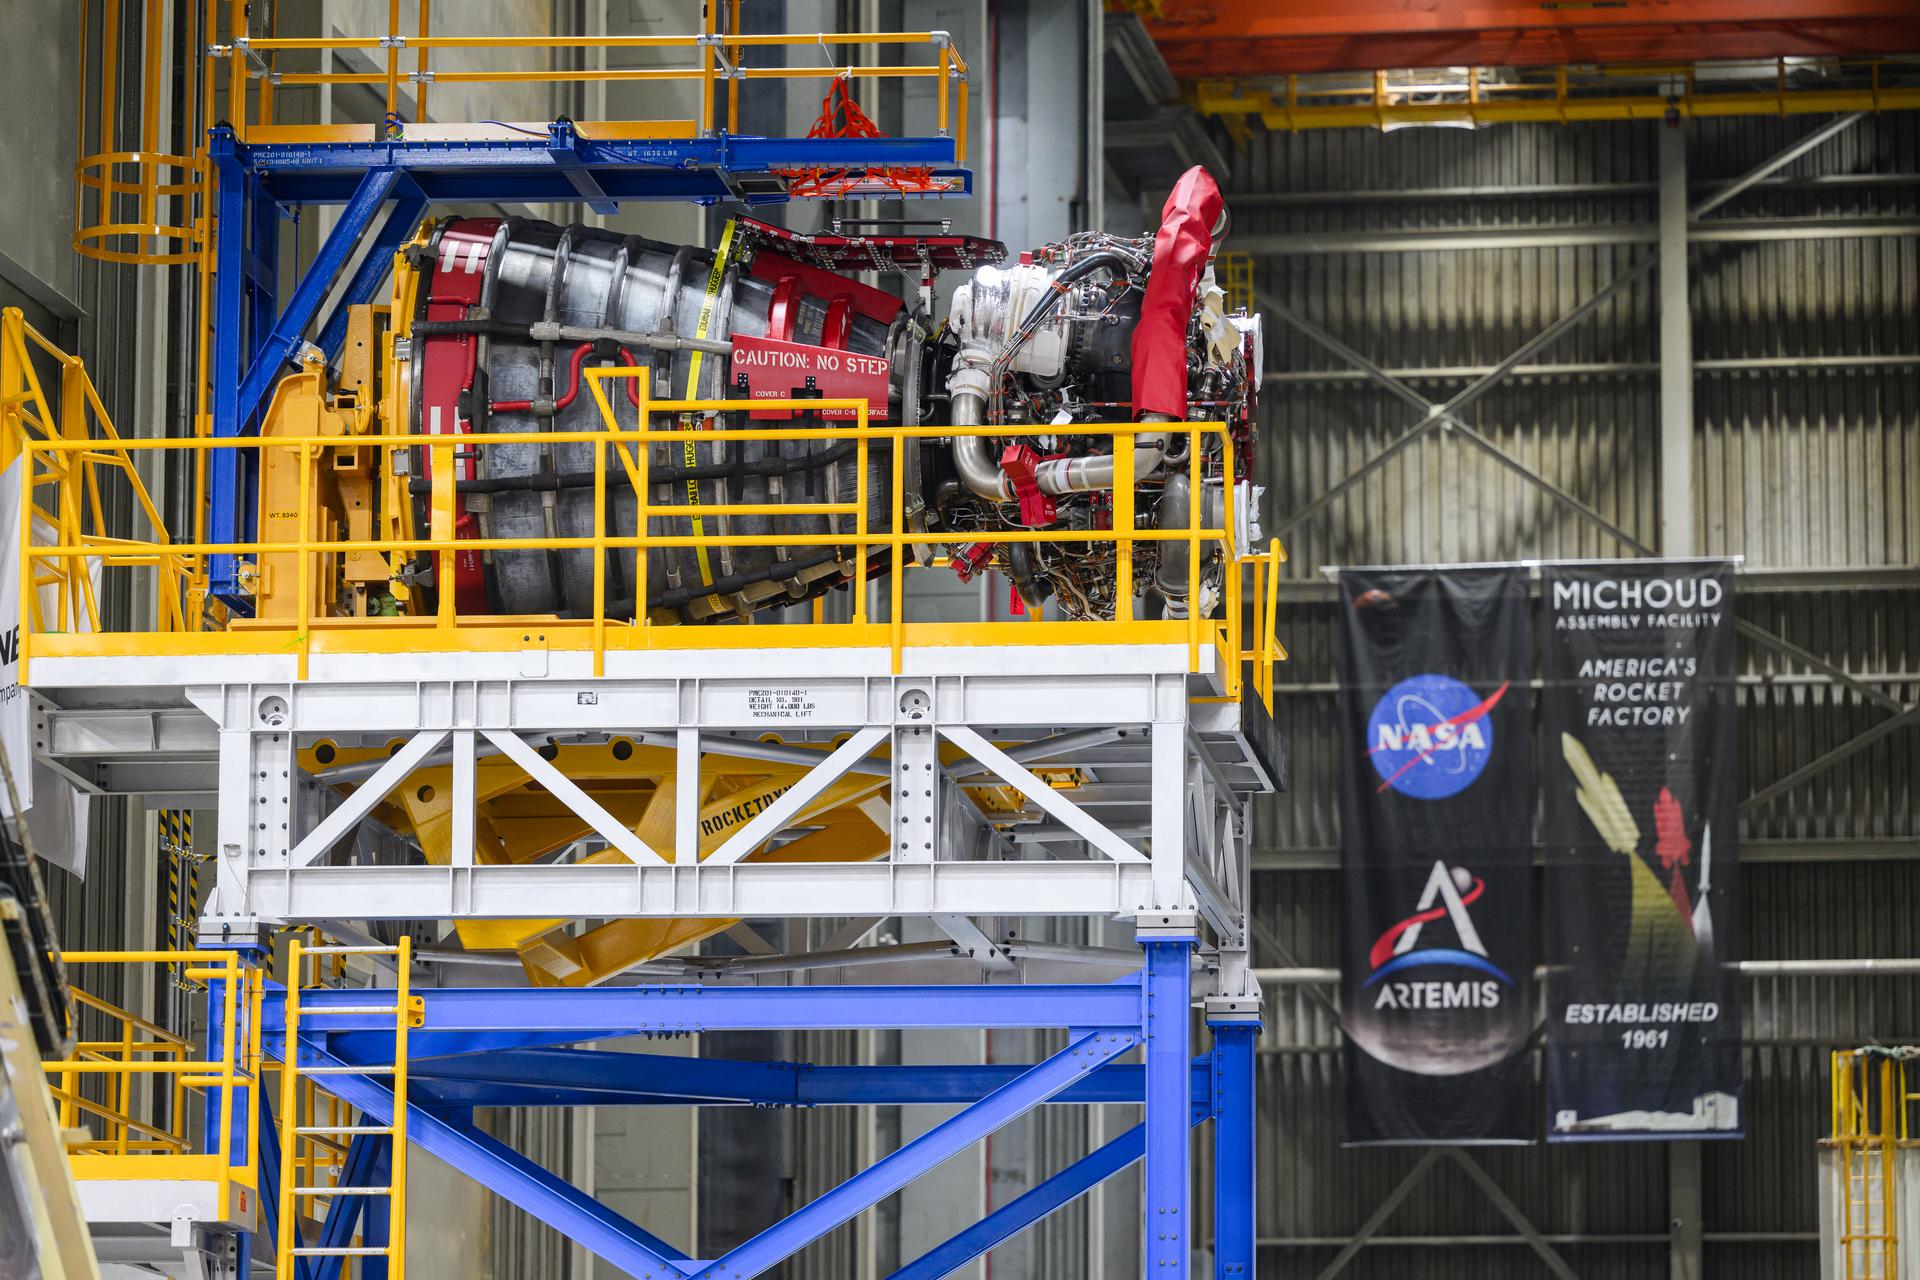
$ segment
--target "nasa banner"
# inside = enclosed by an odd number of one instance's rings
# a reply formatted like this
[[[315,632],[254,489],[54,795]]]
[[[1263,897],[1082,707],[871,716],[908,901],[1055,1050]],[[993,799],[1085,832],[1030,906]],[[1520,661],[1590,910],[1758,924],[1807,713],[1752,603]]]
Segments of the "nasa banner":
[[[1725,562],[1551,568],[1543,579],[1549,617],[1542,718],[1547,915],[1546,1066],[1550,1140],[1739,1135],[1741,1068],[1738,993],[1732,979],[1736,940],[1735,712],[1732,574]]]
[[[1435,571],[1349,570],[1341,574],[1341,662],[1342,1008],[1346,1094],[1346,1140],[1349,1144],[1526,1142],[1535,1134],[1532,1031],[1530,643],[1528,586],[1524,570],[1503,568]]]

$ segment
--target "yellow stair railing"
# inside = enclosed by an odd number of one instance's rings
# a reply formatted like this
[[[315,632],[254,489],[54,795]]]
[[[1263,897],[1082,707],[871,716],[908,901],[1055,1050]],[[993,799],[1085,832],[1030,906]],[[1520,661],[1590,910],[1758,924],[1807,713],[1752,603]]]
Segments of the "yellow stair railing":
[[[395,946],[335,945],[307,946],[296,938],[289,946],[285,1008],[285,1050],[280,1073],[280,1183],[276,1280],[298,1280],[300,1258],[387,1258],[389,1280],[404,1280],[407,1164],[408,1033],[415,1020],[415,999],[410,992],[411,939],[404,935]],[[302,1020],[338,1016],[377,1016],[390,1013],[396,1021],[392,1063],[349,1066],[301,1062],[299,1037]],[[302,960],[311,957],[344,957],[352,955],[393,957],[397,975],[395,987],[369,989],[372,1003],[303,1006]],[[351,1196],[388,1199],[388,1239],[382,1244],[309,1245],[303,1241],[300,1223],[313,1202]],[[391,1124],[370,1123],[365,1116],[343,1123],[337,1110],[322,1124],[317,1113],[317,1092],[308,1095],[302,1124],[302,1087],[336,1075],[391,1075],[394,1104]],[[350,1166],[338,1157],[337,1139],[360,1136],[386,1136],[392,1145],[386,1182],[347,1184],[338,1180]],[[378,1003],[390,995],[391,1004]]]
[[[21,463],[23,503],[19,546],[10,552],[25,559],[30,589],[22,590],[22,621],[35,630],[73,635],[105,631],[99,600],[99,574],[104,569],[129,566],[157,571],[157,614],[150,624],[158,632],[188,631],[190,581],[199,562],[170,550],[171,535],[80,358],[60,349],[26,321],[19,308],[0,309],[0,469]],[[105,497],[113,483],[125,484],[151,533],[144,541],[110,525]],[[90,548],[82,560],[63,563],[31,560],[25,549],[32,544],[85,544]],[[36,446],[59,443],[65,449],[41,452]],[[42,380],[41,369],[50,366],[51,379]]]
[[[190,981],[219,984],[219,1038],[201,1050],[190,1039],[80,988],[73,992],[83,1030],[67,1058],[42,1062],[63,1128],[69,1130],[68,1155],[76,1181],[211,1182],[216,1188],[218,1218],[251,1225],[257,1174],[257,1110],[243,1101],[258,1084],[261,977],[232,951],[69,951],[62,954],[63,963],[82,978],[91,967],[106,965],[167,967]],[[215,1099],[203,1132],[195,1102],[204,1095]],[[236,1108],[245,1106],[245,1132],[236,1135]]]
[[[1843,1280],[1898,1280],[1900,1181],[1900,1151],[1908,1136],[1909,1109],[1920,1101],[1920,1092],[1909,1089],[1908,1064],[1920,1056],[1920,1050],[1871,1047],[1834,1052],[1832,1063],[1832,1143],[1835,1149],[1836,1205],[1839,1216],[1837,1238]]]

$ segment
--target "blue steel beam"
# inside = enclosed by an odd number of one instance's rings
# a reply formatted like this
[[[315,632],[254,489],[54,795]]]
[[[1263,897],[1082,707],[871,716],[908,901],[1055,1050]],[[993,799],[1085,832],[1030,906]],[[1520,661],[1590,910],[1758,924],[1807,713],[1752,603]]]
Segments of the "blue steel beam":
[[[973,1102],[1018,1077],[1025,1065],[820,1066],[803,1063],[697,1058],[698,1070],[689,1070],[688,1058],[653,1054],[562,1049],[535,1049],[435,1060],[412,1061],[409,1078],[434,1090],[433,1096],[475,1105],[509,1105],[490,1101],[490,1087],[531,1098],[543,1089],[581,1100],[563,1105],[730,1105],[791,1106],[961,1104]],[[1144,1097],[1144,1066],[1112,1063],[1052,1099],[1059,1104],[1138,1104]],[[1190,1064],[1192,1098],[1208,1109],[1216,1075],[1205,1056]],[[383,1062],[391,1058],[344,1053],[336,1042],[329,1050],[348,1061]]]
[[[669,986],[569,989],[446,988],[421,990],[425,1020],[415,1032],[508,1032],[579,1031],[582,1037],[713,1030],[902,1029],[957,1026],[987,1029],[1027,1029],[1141,1025],[1141,982],[1136,975],[1109,984],[864,986],[784,988]],[[329,1015],[326,1025],[337,1032],[391,1030],[380,1015]],[[284,1036],[284,992],[269,992],[264,1002],[263,1029],[268,1036]],[[316,991],[303,994],[304,1008],[356,1004],[352,991]]]
[[[513,1050],[577,1044],[632,1035],[632,1028],[594,1028],[581,1031],[498,1032],[414,1031],[408,1036],[409,1057],[423,1062],[432,1059],[489,1055]],[[359,1063],[392,1061],[393,1032],[388,1029],[344,1032],[314,1032],[309,1038],[343,1059]],[[279,1057],[285,1040],[282,1029],[265,1032],[265,1042],[274,1056]]]
[[[410,1101],[407,1110],[407,1134],[412,1145],[457,1169],[618,1268],[637,1275],[679,1276],[686,1256],[505,1145],[467,1125],[453,1124]],[[386,1087],[366,1077],[338,1073],[324,1077],[326,1089],[382,1124],[392,1124],[396,1100]],[[344,1066],[349,1065],[302,1041],[303,1060],[315,1065]]]
[[[1193,1236],[1190,1208],[1191,1160],[1187,1118],[1191,1095],[1188,1071],[1191,1031],[1189,960],[1194,938],[1149,937],[1141,941],[1146,954],[1142,1024],[1146,1035],[1146,1163],[1143,1198],[1145,1252],[1143,1262],[1145,1273],[1159,1280],[1185,1280],[1189,1275]]]
[[[967,1147],[1044,1102],[1139,1043],[1139,1031],[1130,1027],[1112,1027],[1076,1037],[1068,1047],[1024,1072],[1019,1078],[940,1124],[726,1254],[691,1273],[695,1280],[734,1280],[741,1277],[758,1276]],[[1185,1098],[1175,1103],[1177,1111],[1186,1111]]]
[[[781,181],[766,175],[743,175],[751,181],[731,181],[728,171],[712,169],[667,170],[645,169],[610,170],[595,166],[591,171],[610,202],[712,202],[732,199],[751,205],[787,203],[790,199]],[[561,203],[580,199],[577,189],[557,165],[541,169],[510,168],[473,171],[410,171],[421,191],[434,203]],[[320,171],[278,173],[267,185],[277,200],[287,204],[339,204],[350,194],[339,174]],[[952,189],[918,193],[889,192],[888,199],[947,199],[968,197],[973,191],[971,173],[965,169],[934,169],[935,176],[952,184]]]
[[[391,269],[393,255],[416,227],[428,203],[411,179],[406,179],[395,190],[393,204],[362,260],[322,327],[317,344],[330,362],[336,361],[343,346],[351,307],[369,303]]]
[[[695,139],[597,140],[577,137],[568,149],[597,174],[627,170],[714,170],[737,173],[761,173],[783,168],[952,167],[957,163],[955,139],[936,137],[846,138],[785,138],[717,135]],[[409,172],[523,170],[564,178],[552,153],[553,133],[537,137],[464,142],[387,140],[353,142],[240,144],[239,154],[249,168],[271,183],[280,175],[334,176],[340,201],[348,198],[351,174],[391,167]]]
[[[1215,1182],[1213,1188],[1215,1273],[1218,1280],[1247,1280],[1255,1274],[1256,1212],[1255,1057],[1260,1024],[1257,1020],[1210,1022],[1214,1042],[1212,1053]]]
[[[392,168],[374,168],[364,173],[335,226],[269,331],[256,340],[252,361],[242,382],[236,404],[236,424],[242,427],[255,416],[302,340],[337,276],[351,259],[375,217],[401,180],[401,172]]]

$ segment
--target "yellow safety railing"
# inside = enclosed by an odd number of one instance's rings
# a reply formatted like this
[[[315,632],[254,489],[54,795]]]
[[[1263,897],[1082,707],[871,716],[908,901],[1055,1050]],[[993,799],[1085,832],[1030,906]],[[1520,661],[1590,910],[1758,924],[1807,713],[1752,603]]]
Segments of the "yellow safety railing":
[[[886,621],[871,617],[864,589],[853,591],[852,621],[783,629],[782,647],[884,647],[897,670],[907,647],[979,644],[1185,644],[1191,670],[1200,672],[1202,649],[1213,649],[1225,696],[1238,697],[1243,662],[1270,663],[1282,654],[1271,635],[1270,607],[1251,651],[1243,643],[1243,558],[1232,528],[1205,528],[1197,501],[1185,528],[1135,528],[1134,437],[1144,431],[1186,438],[1186,465],[1192,491],[1201,492],[1201,460],[1210,442],[1228,477],[1235,473],[1233,436],[1223,422],[1081,424],[1077,434],[1110,436],[1117,469],[1111,530],[1017,529],[968,534],[967,542],[1112,544],[1118,616],[1108,620],[960,624],[907,622],[904,605],[906,573],[920,568],[909,549],[930,539],[909,529],[904,511],[904,446],[915,440],[960,436],[1031,437],[1054,432],[1052,426],[901,426],[869,422],[865,400],[652,400],[638,368],[618,367],[583,371],[604,419],[604,430],[507,434],[78,441],[29,438],[23,448],[32,458],[105,451],[124,458],[144,451],[284,450],[298,457],[297,536],[281,542],[114,543],[127,563],[182,564],[191,577],[213,553],[276,558],[273,590],[292,584],[296,616],[254,619],[221,631],[182,634],[54,634],[27,617],[19,642],[23,682],[36,655],[104,656],[291,651],[303,679],[313,652],[521,651],[537,627],[544,648],[589,650],[598,675],[610,650],[754,648],[769,643],[767,632],[747,627],[657,625],[637,609],[624,618],[607,618],[606,552],[681,547],[855,547],[858,565],[883,552],[890,572]],[[699,534],[615,533],[607,527],[607,485],[626,483],[636,496],[651,494],[646,444],[845,440],[851,437],[863,476],[875,447],[889,451],[891,471],[886,528],[871,528],[869,503],[772,503],[639,506],[651,517],[854,516],[855,529],[811,534],[741,534],[710,527]],[[456,614],[453,590],[440,590],[434,614],[355,618],[330,612],[318,601],[319,558],[354,551],[404,558],[426,552],[440,561],[439,582],[450,583],[455,552],[594,550],[593,606],[588,617],[568,619]],[[456,539],[455,451],[531,444],[598,444],[593,481],[595,520],[591,536]],[[344,448],[425,449],[432,465],[426,536],[361,540],[322,538],[312,505],[314,472],[328,452]],[[1146,620],[1134,617],[1134,550],[1145,543],[1188,556],[1188,581],[1198,584],[1208,548],[1216,548],[1225,570],[1225,617]],[[715,432],[638,426],[664,413],[694,422],[709,414],[753,409],[842,410],[854,419],[831,427],[755,427]],[[22,538],[22,567],[53,578],[101,552],[100,544],[77,530],[48,545]],[[633,379],[628,397],[639,406],[629,425],[618,423],[604,385],[611,379]],[[646,555],[637,553],[636,602],[648,599]],[[1224,510],[1236,511],[1238,480],[1228,480]],[[620,475],[609,478],[609,453],[619,459]]]
[[[257,1188],[258,1106],[244,1105],[240,1096],[259,1088],[261,974],[242,965],[237,951],[68,951],[61,956],[71,973],[95,965],[151,967],[182,966],[188,979],[220,984],[220,1042],[199,1053],[189,1039],[78,989],[75,1002],[108,1025],[112,1035],[78,1040],[70,1057],[42,1063],[64,1127],[88,1134],[70,1145],[70,1159],[76,1179],[204,1181],[216,1183],[220,1218],[231,1221],[240,1206],[231,1199],[234,1188]],[[194,1140],[196,1102],[210,1096],[218,1102],[207,1118],[218,1130]],[[234,1152],[237,1107],[245,1111],[244,1151]]]
[[[1785,59],[1713,63],[1711,78],[1699,76],[1695,65],[1439,69],[1291,75],[1259,81],[1199,79],[1186,92],[1195,110],[1233,122],[1258,117],[1267,129],[1292,131],[1335,128],[1392,128],[1422,125],[1472,127],[1497,124],[1789,115],[1920,109],[1920,58],[1835,59],[1817,87],[1801,82]],[[1751,80],[1738,78],[1743,64],[1753,72]]]
[[[1253,645],[1244,657],[1250,665],[1254,690],[1270,716],[1273,709],[1275,665],[1289,657],[1278,636],[1278,591],[1281,565],[1288,559],[1280,539],[1274,537],[1266,552],[1252,556],[1249,561],[1254,575],[1252,601],[1254,612]]]
[[[168,548],[171,535],[80,359],[58,348],[24,320],[22,311],[9,307],[0,313],[0,470],[22,459],[21,487],[26,504],[19,527],[23,544],[37,539],[90,547],[84,560],[52,564],[27,562],[22,568],[22,624],[42,633],[102,631],[98,570],[131,565],[158,570],[158,613],[153,625],[165,632],[186,630],[188,560]],[[125,483],[153,536],[147,540],[113,536],[107,511],[106,490],[109,482]],[[36,361],[50,361],[57,371],[51,402]],[[59,450],[37,447],[58,443]]]
[[[242,138],[255,141],[323,141],[342,137],[338,128],[276,124],[273,95],[278,88],[321,85],[365,85],[381,90],[390,117],[403,110],[402,89],[413,95],[413,116],[425,119],[430,88],[435,84],[526,85],[641,82],[690,84],[700,88],[693,119],[635,131],[640,122],[601,122],[604,127],[584,126],[591,137],[680,136],[718,131],[739,132],[739,84],[749,80],[831,80],[842,75],[864,80],[932,80],[938,133],[956,138],[956,161],[964,161],[967,137],[969,68],[946,33],[938,31],[751,34],[740,32],[741,0],[709,0],[699,5],[703,29],[685,35],[435,35],[430,0],[418,0],[405,23],[400,0],[390,0],[385,29],[364,34],[305,37],[250,34],[244,16],[231,21],[229,39],[209,45],[209,59],[226,64],[218,72],[209,65],[209,83],[225,78],[229,100],[244,105],[229,116]],[[689,61],[682,65],[654,67],[435,68],[431,63],[435,51],[464,50],[497,55],[523,51],[587,56],[634,50],[683,51]],[[376,64],[374,71],[289,70],[287,56],[313,53],[325,60],[349,51],[360,51]],[[835,62],[835,56],[851,50],[925,47],[926,62],[890,65]],[[791,48],[800,66],[744,66],[743,52],[755,48]],[[722,84],[726,86],[724,117],[718,105]],[[258,86],[246,111],[248,83]]]
[[[1836,1205],[1840,1215],[1837,1237],[1841,1252],[1844,1280],[1895,1280],[1898,1274],[1899,1224],[1901,1215],[1900,1150],[1909,1139],[1910,1110],[1920,1103],[1920,1079],[1909,1080],[1909,1066],[1920,1059],[1920,1048],[1872,1047],[1834,1052],[1831,1069],[1831,1143],[1835,1149]]]

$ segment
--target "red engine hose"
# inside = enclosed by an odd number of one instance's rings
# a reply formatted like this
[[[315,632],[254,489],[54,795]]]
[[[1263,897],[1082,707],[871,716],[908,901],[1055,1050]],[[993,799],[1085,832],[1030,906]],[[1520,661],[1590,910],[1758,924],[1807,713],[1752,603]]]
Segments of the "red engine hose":
[[[584,343],[574,349],[569,359],[569,384],[566,393],[554,401],[555,411],[565,410],[574,400],[580,390],[582,367],[594,344]],[[532,412],[533,402],[529,400],[490,401],[491,412]],[[637,379],[626,379],[629,402],[638,407]],[[617,352],[622,361],[630,367],[637,367],[637,361],[629,350],[622,348]]]
[[[1201,277],[1211,252],[1211,235],[1224,209],[1224,199],[1215,181],[1204,168],[1196,166],[1183,174],[1167,198],[1155,242],[1152,268],[1131,343],[1133,404],[1136,421],[1150,411],[1183,421],[1187,416],[1187,334]]]

